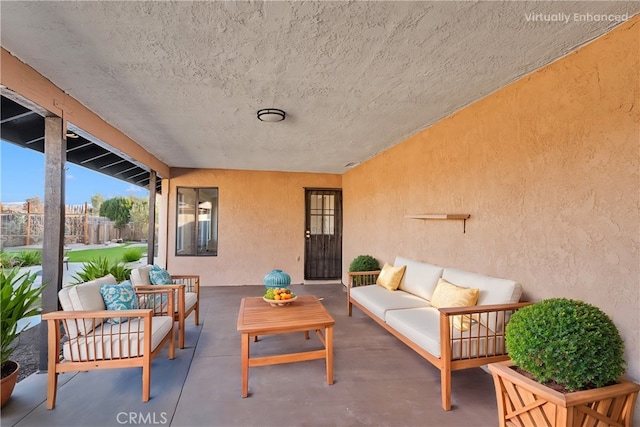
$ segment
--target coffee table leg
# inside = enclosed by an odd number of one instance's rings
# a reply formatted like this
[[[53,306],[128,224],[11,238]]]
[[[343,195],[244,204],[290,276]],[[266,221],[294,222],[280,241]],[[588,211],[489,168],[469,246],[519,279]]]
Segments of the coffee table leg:
[[[249,357],[249,344],[250,338],[249,334],[243,333],[241,336],[242,341],[241,344],[242,383],[242,397],[244,398],[248,396],[248,379]]]
[[[326,365],[327,375],[327,384],[331,385],[334,381],[333,376],[333,326],[330,326],[325,329]]]

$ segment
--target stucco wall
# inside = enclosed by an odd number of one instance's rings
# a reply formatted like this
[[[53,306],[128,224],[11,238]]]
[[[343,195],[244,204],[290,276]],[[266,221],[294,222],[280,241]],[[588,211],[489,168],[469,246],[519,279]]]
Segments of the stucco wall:
[[[203,286],[218,285],[261,284],[265,274],[275,268],[282,269],[291,275],[292,283],[303,283],[304,274],[305,188],[341,188],[341,176],[329,174],[267,172],[256,171],[172,169],[169,184],[168,208],[164,211],[168,216],[167,243],[167,265],[173,274],[186,273],[200,274]],[[218,255],[214,257],[175,257],[176,190],[177,186],[210,187],[219,187],[219,202]]]
[[[522,283],[528,300],[568,296],[597,305],[612,317],[626,342],[627,376],[640,382],[640,348],[638,327],[640,323],[639,214],[639,185],[640,111],[638,86],[640,21],[638,17],[570,55],[506,87],[360,165],[343,176],[344,222],[343,269],[346,273],[351,258],[367,252],[385,263],[398,255],[516,280]],[[405,215],[423,213],[471,213],[464,235],[461,221],[403,219]]]

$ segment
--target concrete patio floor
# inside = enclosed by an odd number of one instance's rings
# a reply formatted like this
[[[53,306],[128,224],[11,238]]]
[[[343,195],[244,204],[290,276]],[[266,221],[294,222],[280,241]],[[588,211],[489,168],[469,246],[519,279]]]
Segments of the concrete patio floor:
[[[150,402],[141,402],[141,369],[137,368],[83,372],[60,375],[56,408],[52,410],[45,409],[47,374],[33,374],[18,384],[9,402],[2,409],[1,426],[108,426],[131,425],[202,426],[492,426],[498,425],[495,393],[491,376],[479,368],[454,372],[452,376],[452,411],[444,412],[440,405],[440,372],[354,307],[353,318],[346,316],[346,294],[341,284],[293,285],[292,290],[299,295],[310,294],[317,295],[336,321],[334,332],[334,385],[326,385],[324,360],[251,368],[249,372],[249,398],[241,398],[240,334],[235,330],[241,297],[262,295],[264,288],[260,286],[209,287],[201,289],[201,323],[195,327],[191,316],[187,323],[186,349],[176,349],[176,358],[169,361],[167,348],[153,361]],[[315,334],[307,341],[298,333],[266,336],[251,345],[251,354],[272,354],[282,351],[301,351],[321,346]]]

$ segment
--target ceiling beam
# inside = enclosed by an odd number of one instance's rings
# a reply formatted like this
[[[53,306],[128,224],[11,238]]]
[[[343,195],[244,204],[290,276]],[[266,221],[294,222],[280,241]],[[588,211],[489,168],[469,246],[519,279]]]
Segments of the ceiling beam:
[[[26,117],[37,113],[33,112],[34,111],[28,111],[26,112],[9,117],[1,120],[0,123],[1,124],[3,124],[10,121],[16,120],[20,118]]]

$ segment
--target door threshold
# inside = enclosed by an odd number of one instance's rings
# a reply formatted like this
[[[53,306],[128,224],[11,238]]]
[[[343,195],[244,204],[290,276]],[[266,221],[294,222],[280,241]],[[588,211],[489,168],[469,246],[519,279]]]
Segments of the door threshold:
[[[309,285],[328,284],[340,284],[341,286],[342,282],[341,279],[328,279],[324,280],[305,280],[303,281],[303,285]]]

